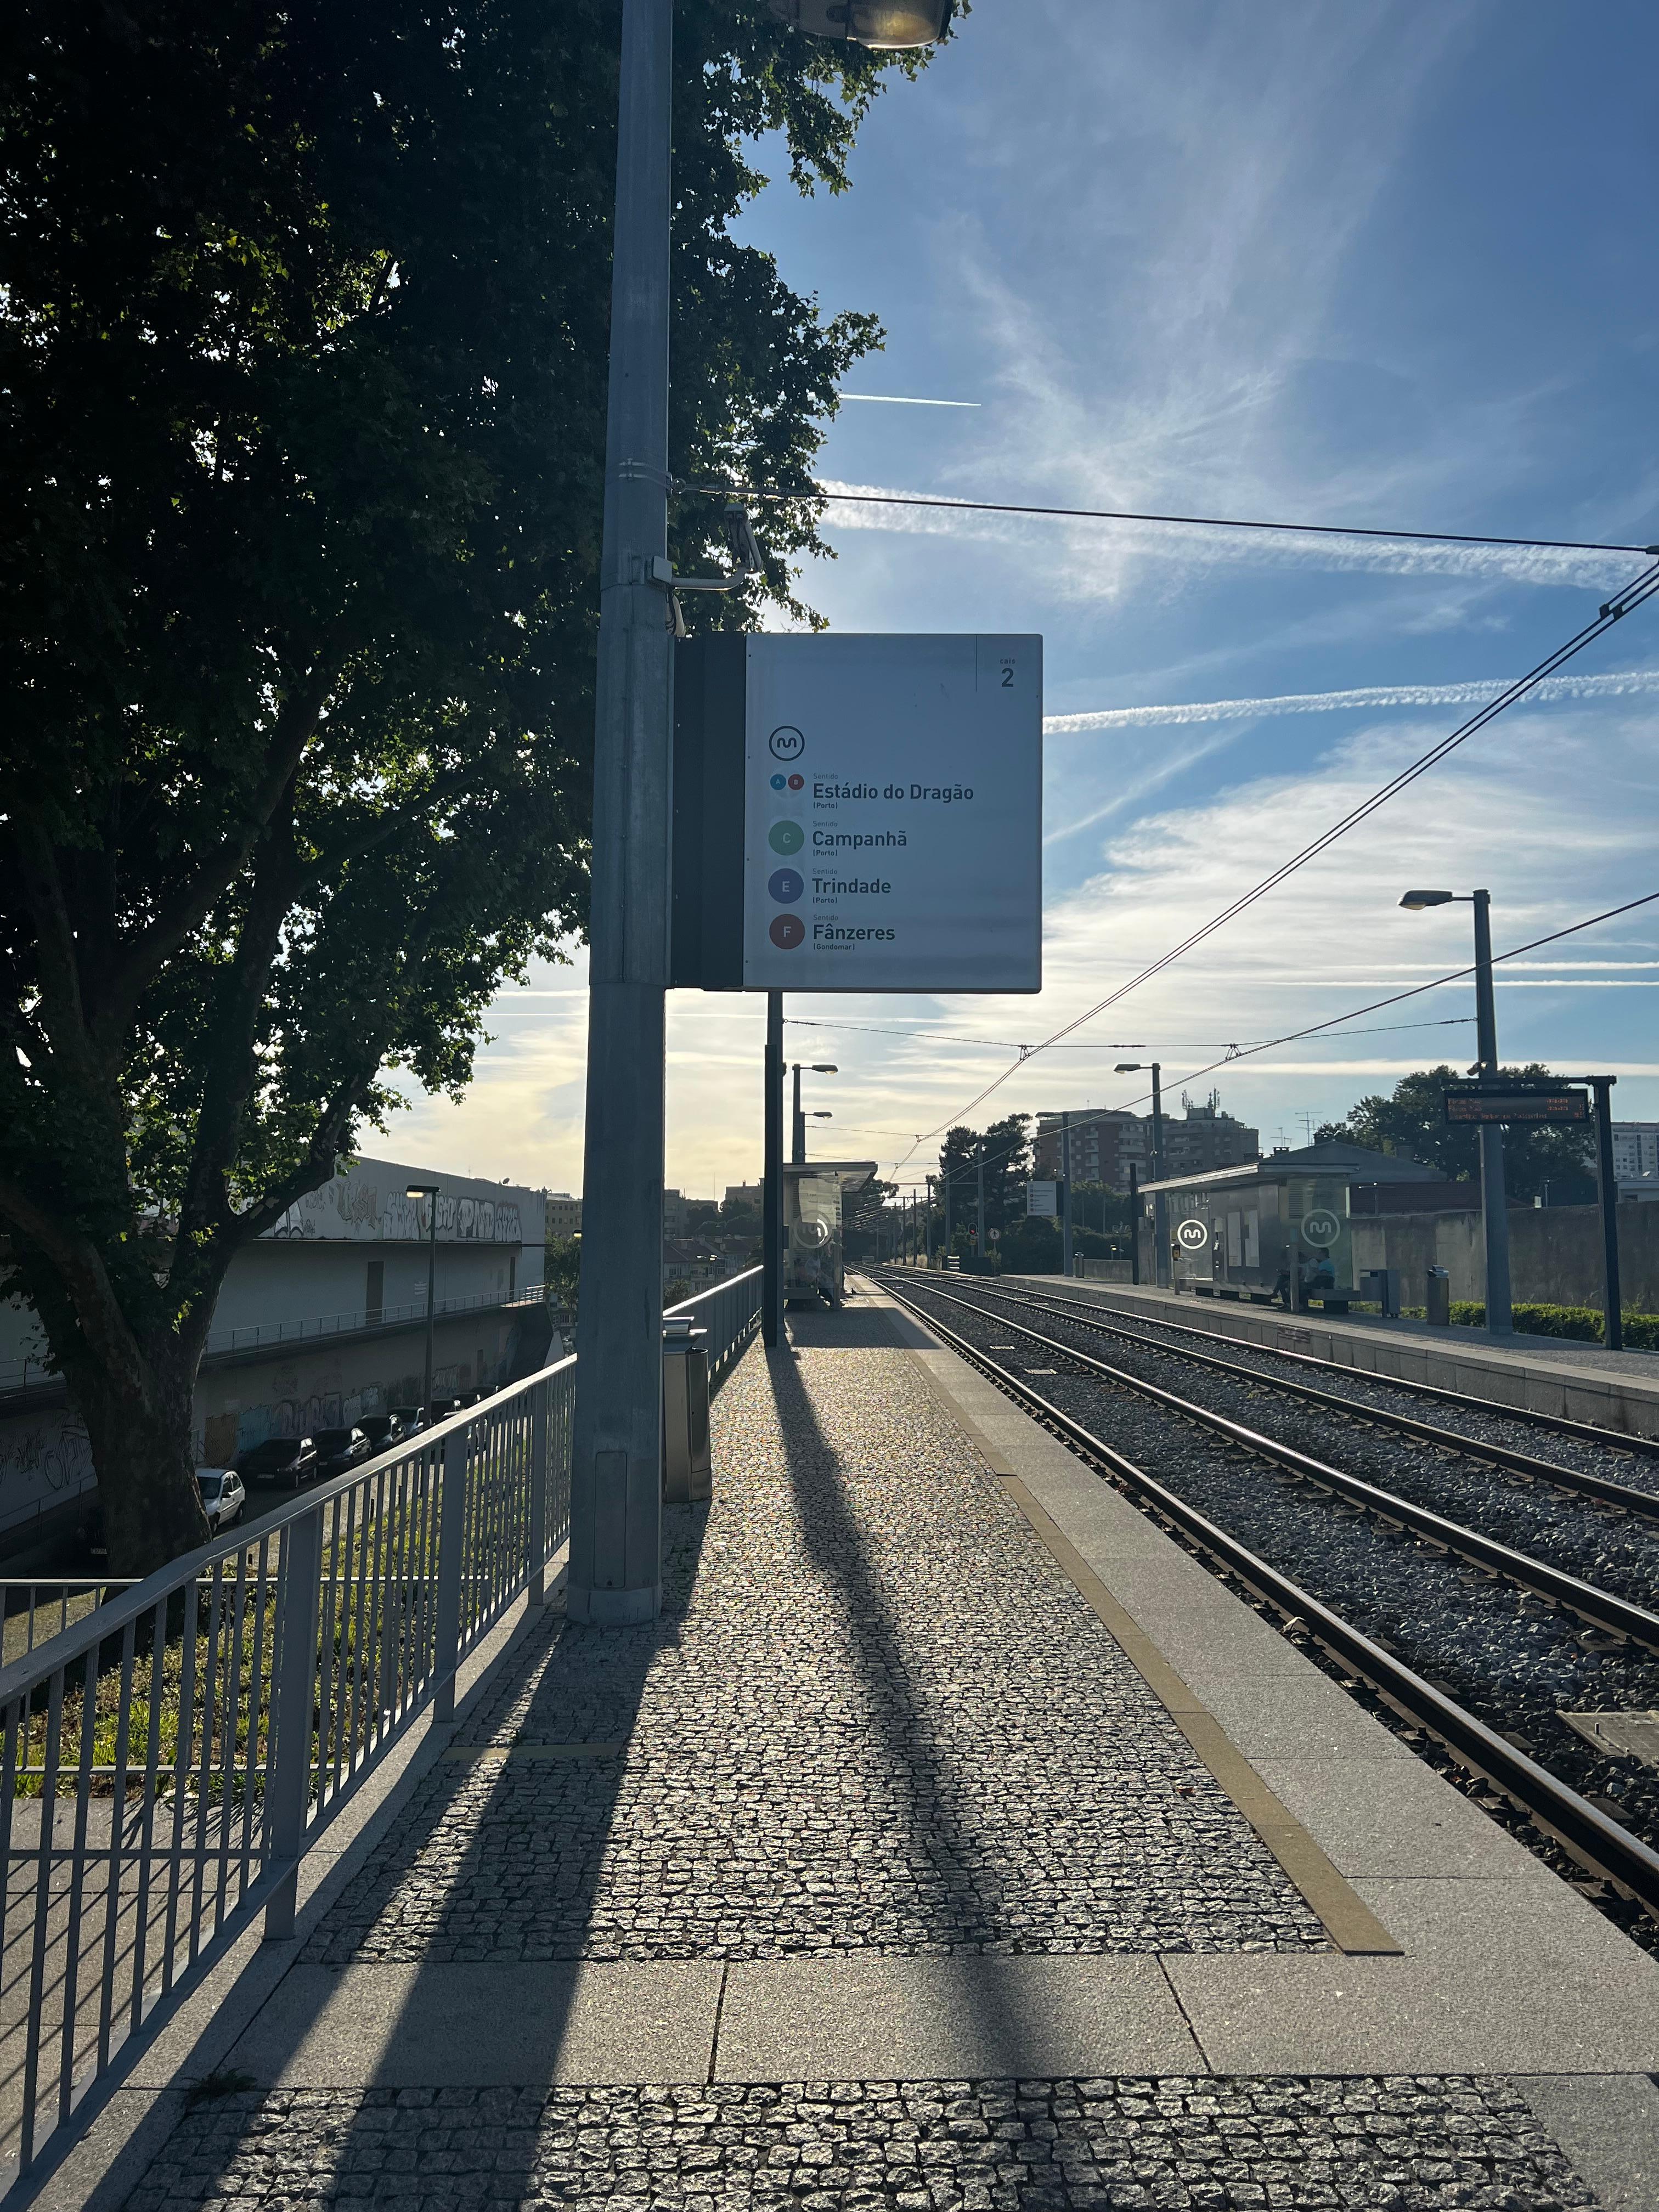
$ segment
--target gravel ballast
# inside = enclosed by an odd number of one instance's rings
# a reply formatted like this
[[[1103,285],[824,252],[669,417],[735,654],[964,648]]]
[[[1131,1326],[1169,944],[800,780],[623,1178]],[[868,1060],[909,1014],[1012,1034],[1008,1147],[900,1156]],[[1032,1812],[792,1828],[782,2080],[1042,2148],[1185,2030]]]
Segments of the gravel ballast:
[[[903,1291],[979,1348],[1017,1345],[990,1355],[1015,1373],[1049,1366],[1058,1372],[1029,1376],[1032,1387],[1359,1629],[1382,1640],[1491,1727],[1516,1740],[1569,1786],[1604,1802],[1632,1832],[1659,1847],[1659,1774],[1633,1760],[1604,1758],[1559,1717],[1564,1711],[1659,1707],[1659,1660],[1632,1645],[1621,1648],[1539,1599],[1382,1525],[1310,1483],[1291,1484],[1268,1464],[1133,1392],[1066,1364],[1066,1343],[1274,1437],[1595,1581],[1591,1556],[1613,1559],[1640,1602],[1650,1597],[1653,1538],[1633,1519],[1604,1523],[1576,1502],[1508,1483],[1497,1472],[1330,1420],[1316,1437],[1306,1425],[1313,1412],[1246,1389],[1167,1350],[1139,1351],[1050,1317],[1024,1313],[978,1283],[941,1289],[906,1282]],[[1054,1351],[1010,1334],[1011,1317],[1057,1341]],[[1576,1523],[1573,1556],[1562,1557],[1563,1522]],[[1491,1498],[1491,1519],[1474,1509]]]

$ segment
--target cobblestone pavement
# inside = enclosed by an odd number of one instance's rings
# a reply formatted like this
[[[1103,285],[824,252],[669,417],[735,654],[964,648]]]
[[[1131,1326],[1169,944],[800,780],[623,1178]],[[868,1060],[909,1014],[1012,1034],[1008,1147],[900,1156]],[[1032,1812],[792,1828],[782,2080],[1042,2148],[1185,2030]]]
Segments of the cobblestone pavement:
[[[1220,2208],[1370,2208],[1371,2212],[1551,2212],[1595,2203],[1512,2087],[1503,2081],[1455,2077],[950,2082],[514,2091],[297,2091],[232,2095],[195,2109],[128,2201],[128,2212],[158,2212],[210,2199],[223,2212],[291,2212],[365,2203],[447,2212],[603,2203],[615,2212],[1220,2212]]]
[[[794,1354],[750,1353],[715,1401],[716,1503],[672,1513],[664,1618],[653,1630],[596,1632],[551,1620],[471,1735],[524,1748],[502,1764],[441,1764],[308,1946],[314,1961],[754,1957],[829,1951],[1077,1953],[1328,1948],[1319,1923],[965,1442],[878,1315],[827,1316]],[[619,1756],[571,1756],[570,1746],[621,1744]]]

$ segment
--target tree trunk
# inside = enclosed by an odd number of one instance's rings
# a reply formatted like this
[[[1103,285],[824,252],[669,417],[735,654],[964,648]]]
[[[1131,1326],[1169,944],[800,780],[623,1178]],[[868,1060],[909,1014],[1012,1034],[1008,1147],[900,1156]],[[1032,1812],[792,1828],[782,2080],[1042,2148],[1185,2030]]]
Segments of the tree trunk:
[[[70,1402],[88,1427],[112,1574],[144,1577],[208,1540],[210,1533],[195,1475],[191,1435],[196,1356],[177,1336],[165,1333],[145,1343],[136,1379],[79,1363],[69,1381]]]

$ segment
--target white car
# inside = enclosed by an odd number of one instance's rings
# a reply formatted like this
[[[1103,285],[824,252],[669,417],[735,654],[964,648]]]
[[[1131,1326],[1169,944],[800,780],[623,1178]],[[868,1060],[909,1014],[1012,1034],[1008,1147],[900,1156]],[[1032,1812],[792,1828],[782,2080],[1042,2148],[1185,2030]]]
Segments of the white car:
[[[246,1503],[246,1491],[241,1477],[235,1470],[198,1468],[196,1472],[203,1504],[210,1530],[216,1534],[236,1524],[240,1520]]]

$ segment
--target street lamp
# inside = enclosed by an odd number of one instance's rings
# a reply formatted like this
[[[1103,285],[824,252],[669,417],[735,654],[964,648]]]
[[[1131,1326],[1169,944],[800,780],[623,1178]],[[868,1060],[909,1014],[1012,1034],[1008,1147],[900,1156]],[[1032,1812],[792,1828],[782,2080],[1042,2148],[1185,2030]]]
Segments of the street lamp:
[[[435,1184],[410,1184],[406,1187],[406,1198],[419,1202],[422,1198],[429,1200],[428,1243],[428,1270],[424,1382],[422,1407],[423,1419],[429,1426],[432,1418],[432,1395],[434,1364],[434,1326],[436,1201],[440,1187]]]
[[[670,916],[674,572],[667,556],[672,0],[623,0],[620,42],[617,151],[592,786],[589,988],[580,1291],[583,1351],[573,1440],[567,1608],[570,1620],[622,1626],[653,1620],[661,1603],[661,1268],[665,1018]],[[939,0],[791,0],[776,12],[806,32],[876,46],[920,45],[944,32],[951,10]],[[753,574],[747,555],[720,589]]]
[[[1486,1325],[1489,1334],[1510,1335],[1514,1328],[1502,1126],[1494,1122],[1480,1125],[1481,1200],[1486,1261]],[[1482,1080],[1496,1079],[1498,1070],[1490,921],[1490,891],[1483,889],[1464,896],[1443,890],[1410,890],[1399,900],[1401,908],[1415,912],[1453,903],[1470,903],[1474,910],[1478,1055],[1474,1073]]]
[[[804,1066],[815,1073],[831,1073],[839,1072],[837,1063],[793,1063],[793,1130],[792,1164],[805,1164],[806,1160],[805,1121],[808,1116],[803,1113],[800,1079]],[[828,1112],[816,1112],[809,1118],[833,1118]]]
[[[954,0],[768,0],[772,14],[797,29],[811,35],[856,43],[878,50],[913,48],[933,43],[945,33],[954,11]]]
[[[1164,1192],[1155,1187],[1161,1183],[1164,1170],[1163,1119],[1161,1100],[1161,1063],[1116,1063],[1115,1072],[1121,1073],[1149,1071],[1152,1076],[1152,1181],[1154,1185],[1154,1281],[1156,1286],[1166,1285],[1170,1264],[1165,1237],[1167,1210]],[[1138,1222],[1131,1231],[1138,1240]]]

